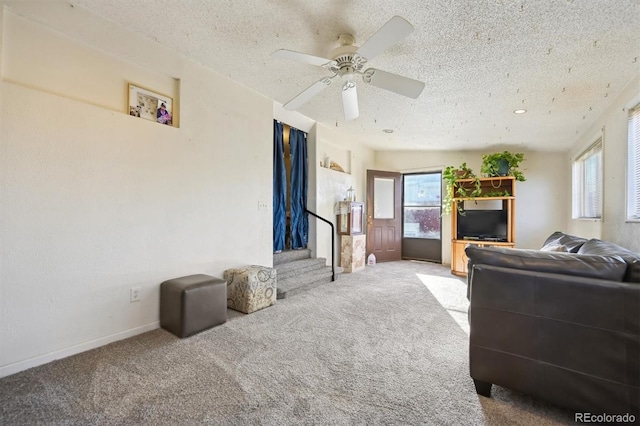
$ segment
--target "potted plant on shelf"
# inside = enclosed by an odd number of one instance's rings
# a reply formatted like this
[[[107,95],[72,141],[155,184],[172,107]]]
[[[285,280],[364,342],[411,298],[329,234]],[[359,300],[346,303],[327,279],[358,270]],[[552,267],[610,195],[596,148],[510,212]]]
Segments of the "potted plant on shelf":
[[[513,176],[519,181],[524,181],[526,180],[522,172],[518,170],[519,165],[524,159],[524,153],[513,153],[506,151],[490,154],[483,154],[482,157],[481,173],[488,177]]]
[[[449,166],[445,168],[442,175],[445,182],[445,196],[443,200],[442,207],[443,215],[451,213],[454,198],[458,198],[479,196],[481,192],[480,183],[478,178],[464,161],[459,167]],[[456,182],[462,179],[473,179],[472,185],[461,185]],[[458,210],[463,213],[462,207],[458,204]]]

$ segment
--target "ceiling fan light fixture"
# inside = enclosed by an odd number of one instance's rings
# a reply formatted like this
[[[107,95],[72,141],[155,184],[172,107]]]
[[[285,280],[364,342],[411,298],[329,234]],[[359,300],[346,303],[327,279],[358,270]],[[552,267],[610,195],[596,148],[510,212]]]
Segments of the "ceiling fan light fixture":
[[[283,107],[288,110],[295,110],[325,89],[330,84],[332,79],[338,76],[347,83],[343,87],[342,94],[345,117],[347,121],[358,117],[358,103],[354,77],[362,77],[364,83],[414,99],[418,98],[425,86],[423,82],[388,72],[372,68],[364,70],[364,65],[370,60],[409,35],[414,29],[410,23],[400,16],[394,16],[386,23],[360,47],[354,45],[355,39],[351,34],[339,34],[338,39],[339,46],[332,51],[329,59],[285,49],[276,50],[272,56],[318,66],[328,69],[333,75],[316,82],[287,102]]]
[[[513,111],[516,114],[523,114],[527,112],[527,110],[525,109],[517,109]]]

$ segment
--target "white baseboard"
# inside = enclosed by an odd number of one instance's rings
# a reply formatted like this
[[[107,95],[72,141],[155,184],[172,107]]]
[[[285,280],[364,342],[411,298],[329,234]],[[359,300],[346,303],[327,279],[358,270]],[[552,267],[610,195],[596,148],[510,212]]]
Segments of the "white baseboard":
[[[25,360],[17,362],[0,367],[0,378],[4,377],[44,364],[106,345],[113,342],[121,340],[159,328],[159,320],[145,325],[114,334],[80,344],[72,346],[42,355]]]

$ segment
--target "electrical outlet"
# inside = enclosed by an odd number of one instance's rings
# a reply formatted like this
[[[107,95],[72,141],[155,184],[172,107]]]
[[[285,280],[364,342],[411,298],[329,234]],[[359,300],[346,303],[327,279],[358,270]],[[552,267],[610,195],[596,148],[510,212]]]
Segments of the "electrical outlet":
[[[258,204],[258,209],[261,210],[266,210],[268,207],[268,203],[265,201],[259,201]]]
[[[139,287],[135,287],[130,289],[130,303],[135,302],[137,302],[141,300],[140,288]]]

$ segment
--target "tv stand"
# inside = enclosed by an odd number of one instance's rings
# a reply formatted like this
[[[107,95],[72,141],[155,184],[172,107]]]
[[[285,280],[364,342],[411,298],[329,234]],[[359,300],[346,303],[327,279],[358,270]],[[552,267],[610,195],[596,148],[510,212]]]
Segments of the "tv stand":
[[[452,250],[451,273],[458,276],[466,277],[468,272],[468,259],[465,252],[465,248],[469,245],[484,247],[498,247],[513,248],[515,247],[515,243],[469,240],[454,240],[452,244]]]
[[[452,214],[452,237],[451,270],[452,274],[465,277],[468,272],[468,260],[465,251],[466,245],[503,247],[510,248],[515,248],[515,177],[511,176],[503,176],[505,177],[484,178],[480,178],[482,193],[491,194],[501,193],[506,195],[494,197],[456,198],[453,199]],[[504,238],[482,237],[473,235],[467,236],[463,236],[463,239],[457,239],[458,233],[457,212],[459,203],[463,203],[466,200],[500,200],[507,213],[507,230],[506,241]],[[472,188],[476,179],[462,179],[457,181],[456,185],[467,185]]]

